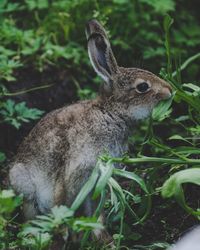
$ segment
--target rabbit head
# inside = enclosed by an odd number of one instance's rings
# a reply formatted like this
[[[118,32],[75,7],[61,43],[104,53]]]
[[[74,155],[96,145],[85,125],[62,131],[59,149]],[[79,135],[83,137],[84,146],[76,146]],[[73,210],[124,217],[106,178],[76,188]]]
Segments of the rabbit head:
[[[86,34],[88,41],[88,51],[91,63],[92,63],[93,67],[97,73],[104,81],[102,93],[105,97],[117,103],[122,103],[126,106],[127,112],[130,112],[135,119],[141,119],[147,117],[152,110],[155,105],[161,100],[169,98],[171,95],[172,90],[169,84],[152,73],[148,71],[142,69],[134,68],[127,68],[119,67],[113,54],[108,38],[104,29],[97,20],[92,20],[87,23],[86,28]]]

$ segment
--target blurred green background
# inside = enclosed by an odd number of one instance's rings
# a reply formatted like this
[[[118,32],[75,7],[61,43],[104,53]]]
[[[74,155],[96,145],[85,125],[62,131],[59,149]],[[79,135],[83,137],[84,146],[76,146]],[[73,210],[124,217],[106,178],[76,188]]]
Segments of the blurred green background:
[[[25,0],[17,1],[1,0],[0,5],[0,43],[0,75],[1,83],[9,87],[9,83],[20,82],[18,73],[27,70],[34,72],[44,72],[50,69],[59,75],[63,71],[68,71],[70,76],[74,76],[81,83],[86,83],[91,85],[91,78],[94,74],[89,62],[86,49],[86,40],[84,32],[85,23],[92,18],[96,18],[102,22],[106,27],[109,33],[113,49],[120,65],[131,67],[132,66],[138,66],[146,68],[156,73],[159,73],[160,68],[166,65],[164,43],[163,18],[166,13],[170,13],[175,20],[172,31],[171,42],[174,56],[179,60],[183,61],[198,51],[200,38],[199,25],[200,17],[197,0],[188,1],[184,0],[166,0],[162,1],[156,0],[110,0],[106,1],[88,0],[71,1],[63,0],[52,1],[44,0]],[[193,80],[199,78],[198,63],[195,63],[185,73],[188,79]]]

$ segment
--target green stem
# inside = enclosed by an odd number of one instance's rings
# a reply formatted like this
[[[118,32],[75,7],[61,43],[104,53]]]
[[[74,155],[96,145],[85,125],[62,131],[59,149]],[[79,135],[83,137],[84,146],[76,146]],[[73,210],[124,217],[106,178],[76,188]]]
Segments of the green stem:
[[[169,152],[169,153],[174,155],[175,156],[176,156],[181,159],[186,161],[187,159],[186,157],[179,154],[173,150],[169,147],[163,145],[159,143],[154,139],[152,139],[149,143],[149,144],[157,147]]]
[[[98,205],[93,215],[93,216],[98,218],[99,217],[105,203],[105,189],[103,189],[101,193],[101,197]],[[83,236],[83,237],[81,241],[81,249],[84,249],[85,246],[91,233],[91,231],[86,231]]]
[[[127,164],[142,163],[148,162],[149,163],[151,162],[156,163],[160,163],[177,164],[183,164],[196,165],[200,165],[200,159],[190,159],[186,158],[185,160],[181,159],[166,158],[148,157],[144,156],[146,157],[140,158],[110,158],[106,157],[101,160],[107,161],[111,159],[113,163],[123,163]]]
[[[55,84],[46,84],[48,85],[44,85],[37,87],[31,88],[26,90],[22,90],[17,92],[9,93],[4,93],[0,95],[7,96],[14,96],[23,94],[34,91],[50,87]]]
[[[179,71],[181,71],[185,69],[189,64],[200,57],[200,53],[198,53],[190,57],[183,63],[179,69]],[[178,72],[176,71],[172,73],[172,77],[175,77],[176,76]]]
[[[123,228],[124,218],[125,209],[122,205],[121,212],[120,223],[120,227],[119,236],[117,243],[116,250],[120,249],[121,237],[123,232]]]

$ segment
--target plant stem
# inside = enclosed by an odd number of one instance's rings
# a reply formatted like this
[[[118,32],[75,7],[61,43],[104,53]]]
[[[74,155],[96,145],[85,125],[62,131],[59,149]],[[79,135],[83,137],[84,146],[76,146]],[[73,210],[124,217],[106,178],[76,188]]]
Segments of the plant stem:
[[[17,92],[10,93],[8,92],[9,93],[6,92],[1,95],[4,96],[14,96],[23,94],[34,91],[43,89],[48,88],[54,85],[55,84],[46,84],[48,85],[44,85],[36,87],[35,87],[25,90],[21,90]]]
[[[120,223],[120,227],[119,236],[117,243],[116,250],[120,249],[121,238],[122,236],[123,231],[124,217],[125,209],[122,205],[121,212]]]
[[[179,71],[181,71],[185,69],[189,64],[200,57],[200,53],[198,53],[190,57],[180,66]],[[177,71],[175,71],[172,73],[172,77],[175,77],[177,75]]]
[[[104,161],[108,161],[108,160],[112,159],[112,162],[117,163],[133,164],[134,163],[144,163],[146,162],[151,163],[149,162],[157,163],[161,163],[178,164],[183,164],[196,165],[200,165],[200,159],[184,159],[186,160],[181,159],[165,158],[149,157],[143,156],[145,157],[137,158],[103,158]]]

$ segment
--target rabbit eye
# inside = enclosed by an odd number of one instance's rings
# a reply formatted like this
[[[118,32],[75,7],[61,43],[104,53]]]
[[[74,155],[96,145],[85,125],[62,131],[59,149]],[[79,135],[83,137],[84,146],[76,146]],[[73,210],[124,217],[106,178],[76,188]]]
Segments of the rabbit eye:
[[[148,91],[150,87],[148,83],[146,82],[143,82],[139,83],[136,87],[136,91],[140,93],[144,93]]]

